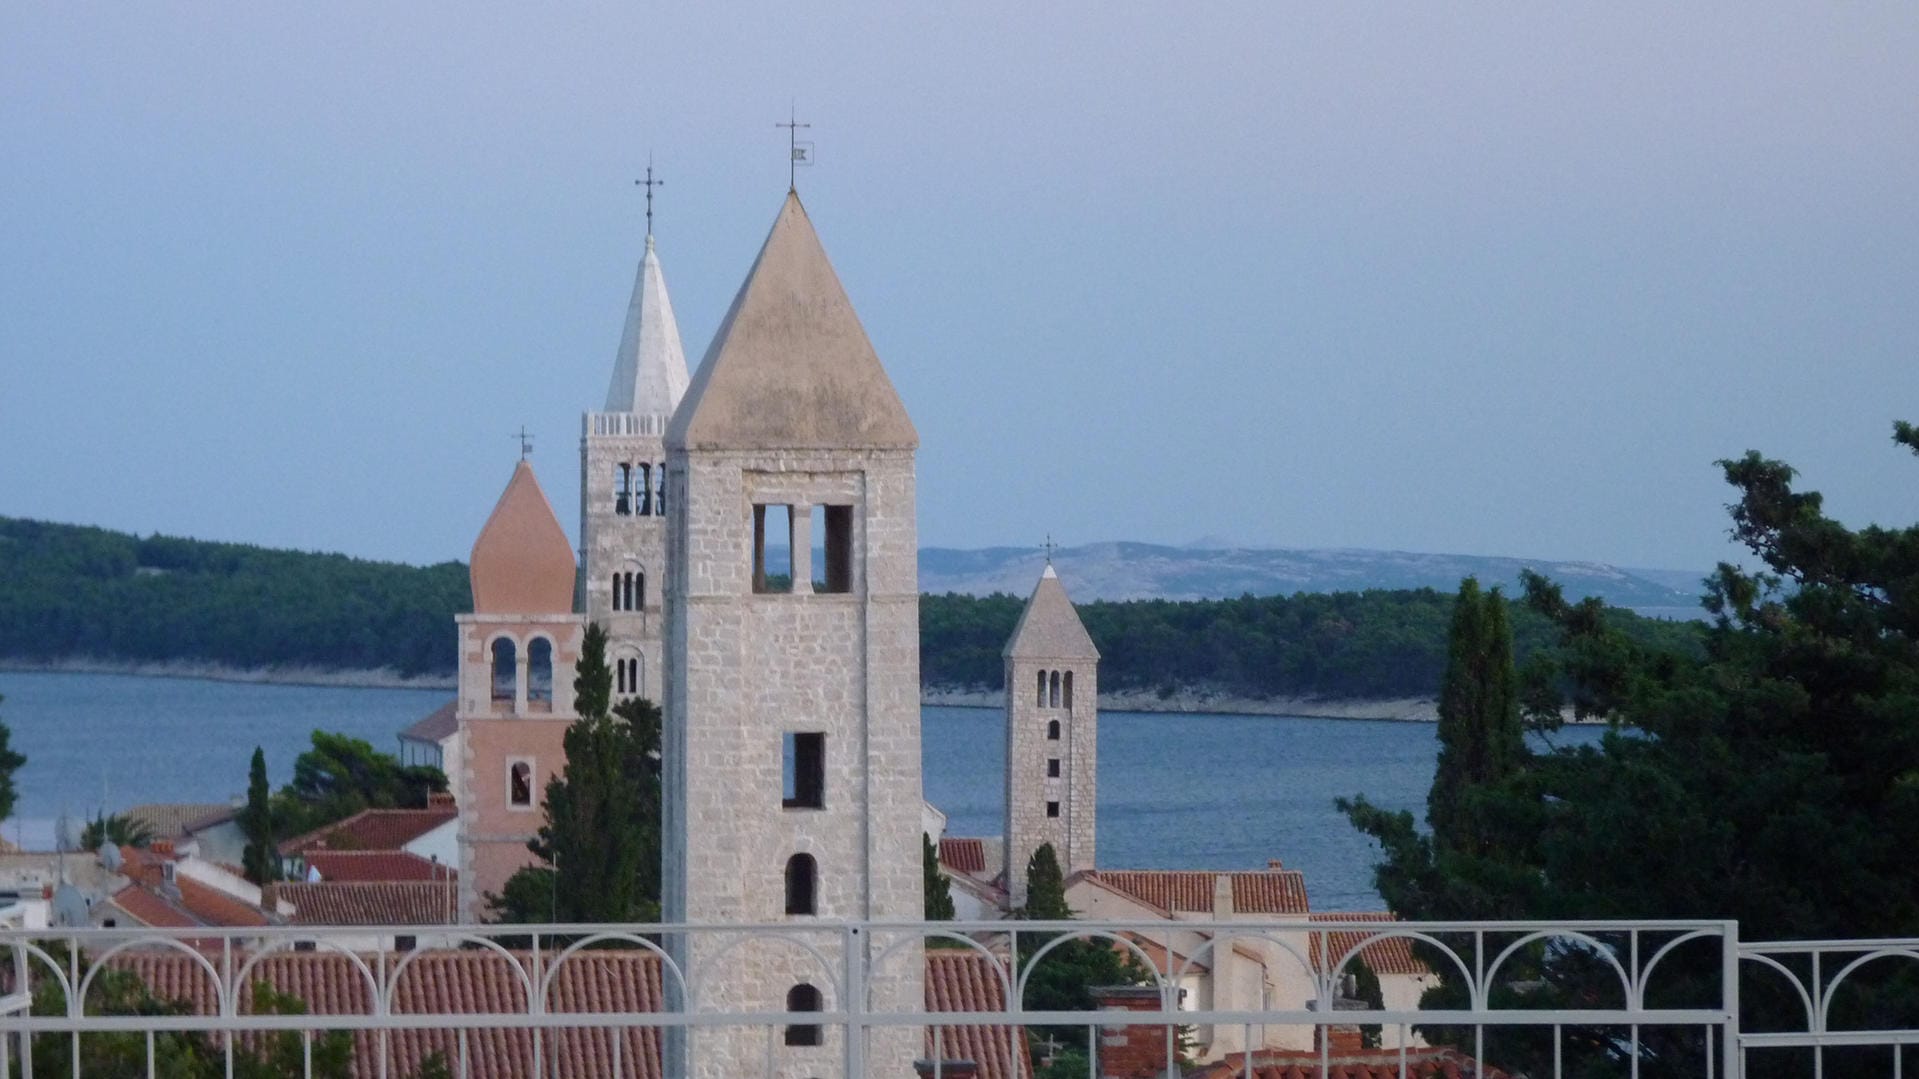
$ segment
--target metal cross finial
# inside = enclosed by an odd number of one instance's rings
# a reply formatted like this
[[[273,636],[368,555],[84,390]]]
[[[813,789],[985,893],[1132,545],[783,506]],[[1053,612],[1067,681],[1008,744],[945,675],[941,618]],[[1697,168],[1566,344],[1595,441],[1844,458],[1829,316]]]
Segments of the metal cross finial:
[[[651,153],[649,159],[644,180],[635,180],[635,184],[645,188],[647,233],[648,238],[652,235],[654,187],[664,186],[664,180],[654,180]]]
[[[532,434],[522,425],[519,431],[510,437],[516,438],[520,442],[521,461],[526,460],[532,451]]]
[[[1049,533],[1042,547],[1045,553],[1046,561],[1047,565],[1051,565],[1053,561],[1053,557],[1058,547]]]
[[[811,166],[813,144],[809,141],[797,141],[797,130],[810,129],[810,123],[801,123],[796,120],[796,114],[790,107],[789,122],[775,124],[776,128],[786,128],[789,132],[789,192],[796,190],[796,168],[802,165]]]

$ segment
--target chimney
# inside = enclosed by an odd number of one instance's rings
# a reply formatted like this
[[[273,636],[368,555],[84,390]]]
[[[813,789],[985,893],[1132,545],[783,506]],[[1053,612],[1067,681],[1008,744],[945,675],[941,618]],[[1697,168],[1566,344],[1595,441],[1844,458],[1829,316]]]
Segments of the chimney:
[[[1097,1058],[1099,1079],[1147,1079],[1164,1075],[1167,1070],[1167,1027],[1159,1024],[1128,1025],[1122,1021],[1101,1025]],[[1162,1007],[1159,988],[1148,986],[1092,987],[1091,992],[1099,1009],[1105,1012],[1157,1012]]]
[[[1268,859],[1268,871],[1282,871],[1284,867],[1282,860],[1278,859]]]
[[[454,797],[451,792],[436,791],[429,793],[427,808],[432,809],[452,809],[456,808]]]
[[[979,1069],[976,1062],[969,1060],[942,1060],[937,1062],[937,1072],[934,1061],[926,1059],[916,1059],[913,1066],[920,1079],[977,1079]]]
[[[1215,920],[1222,921],[1231,920],[1235,913],[1232,873],[1222,872],[1215,875],[1213,903],[1213,916]]]
[[[170,838],[153,839],[149,845],[149,849],[153,854],[166,858],[172,858],[176,855],[174,841]]]

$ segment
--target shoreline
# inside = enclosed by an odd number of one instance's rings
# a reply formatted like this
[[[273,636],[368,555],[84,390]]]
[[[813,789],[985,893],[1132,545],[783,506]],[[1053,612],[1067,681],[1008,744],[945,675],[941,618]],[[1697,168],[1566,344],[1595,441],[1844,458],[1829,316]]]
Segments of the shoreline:
[[[345,670],[296,666],[245,668],[200,661],[132,661],[74,657],[57,660],[30,660],[0,656],[0,673],[104,674],[254,684],[351,688],[399,689],[452,692],[457,680],[449,675],[406,676],[391,668]],[[1168,696],[1155,691],[1124,691],[1100,694],[1099,707],[1106,711],[1163,714],[1206,714],[1316,718],[1432,723],[1437,721],[1435,698],[1252,698],[1201,689],[1184,689]],[[921,692],[921,705],[999,710],[1004,707],[1004,691],[929,686]]]

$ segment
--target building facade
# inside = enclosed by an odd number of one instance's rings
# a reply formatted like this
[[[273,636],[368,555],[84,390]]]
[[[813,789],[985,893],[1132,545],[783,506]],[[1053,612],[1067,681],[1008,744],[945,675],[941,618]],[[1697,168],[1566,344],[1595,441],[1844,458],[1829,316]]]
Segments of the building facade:
[[[1028,861],[1040,846],[1051,843],[1064,874],[1095,867],[1097,775],[1097,651],[1049,561],[1042,573],[1005,648],[1006,784],[1003,879],[1012,907],[1024,905]]]

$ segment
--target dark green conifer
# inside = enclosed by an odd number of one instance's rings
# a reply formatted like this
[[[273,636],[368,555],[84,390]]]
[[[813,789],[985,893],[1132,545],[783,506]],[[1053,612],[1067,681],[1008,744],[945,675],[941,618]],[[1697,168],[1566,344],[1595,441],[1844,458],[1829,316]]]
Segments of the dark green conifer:
[[[952,898],[950,881],[940,872],[937,849],[929,836],[923,835],[923,866],[924,916],[927,921],[949,921],[954,919],[956,912]]]
[[[273,833],[270,790],[263,750],[256,746],[251,759],[247,802],[237,821],[247,841],[242,854],[243,872],[248,880],[258,886],[281,879],[280,863]]]

